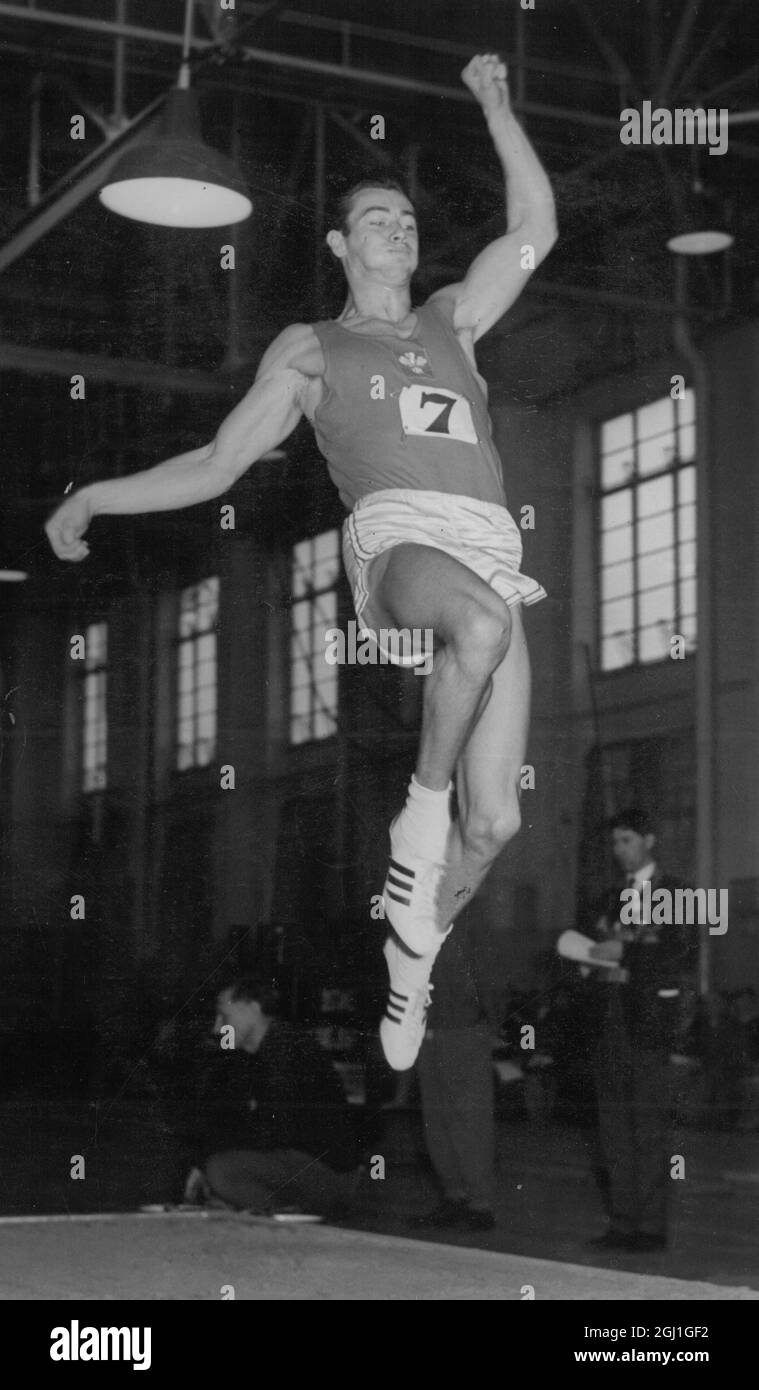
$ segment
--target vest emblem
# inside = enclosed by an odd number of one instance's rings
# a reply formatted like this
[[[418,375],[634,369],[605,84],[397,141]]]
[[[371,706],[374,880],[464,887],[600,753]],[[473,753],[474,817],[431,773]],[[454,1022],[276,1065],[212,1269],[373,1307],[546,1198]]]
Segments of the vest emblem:
[[[398,360],[400,364],[415,374],[423,374],[425,369],[429,364],[428,360],[425,356],[408,351],[399,356]]]

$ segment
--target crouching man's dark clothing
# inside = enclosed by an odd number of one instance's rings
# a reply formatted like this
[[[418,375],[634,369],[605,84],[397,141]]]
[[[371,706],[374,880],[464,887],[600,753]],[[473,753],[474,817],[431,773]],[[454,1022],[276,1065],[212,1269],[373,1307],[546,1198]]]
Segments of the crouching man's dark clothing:
[[[255,1055],[241,1050],[219,1050],[206,1078],[202,1100],[200,1163],[214,1192],[234,1205],[260,1211],[290,1206],[302,1206],[326,1215],[348,1204],[358,1157],[350,1112],[341,1081],[325,1050],[310,1036],[283,1022],[273,1021]]]

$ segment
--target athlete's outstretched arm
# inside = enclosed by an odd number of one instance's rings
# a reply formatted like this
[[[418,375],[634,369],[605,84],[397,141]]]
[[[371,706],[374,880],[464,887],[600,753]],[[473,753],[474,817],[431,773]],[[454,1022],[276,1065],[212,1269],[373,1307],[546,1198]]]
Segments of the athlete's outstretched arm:
[[[470,333],[474,342],[493,326],[520,294],[531,272],[546,256],[557,238],[554,200],[549,180],[535,152],[512,111],[505,66],[495,54],[474,57],[463,72],[462,79],[479,101],[504,172],[506,186],[507,232],[491,243],[476,257],[463,281],[437,292],[433,297],[451,300],[453,327],[460,332]],[[521,253],[524,246],[533,247],[534,265],[522,265],[533,258]]]
[[[253,387],[224,420],[213,441],[130,476],[91,483],[65,499],[44,526],[54,552],[63,560],[84,560],[90,549],[83,538],[92,518],[100,514],[136,514],[176,509],[204,502],[225,492],[249,466],[288,437],[302,416],[301,401],[310,376],[318,372],[318,342],[309,325],[293,325],[280,334],[263,356]]]

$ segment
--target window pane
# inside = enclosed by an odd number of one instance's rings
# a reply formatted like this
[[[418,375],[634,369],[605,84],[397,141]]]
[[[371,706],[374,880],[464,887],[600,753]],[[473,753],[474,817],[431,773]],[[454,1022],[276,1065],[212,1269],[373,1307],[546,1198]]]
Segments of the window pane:
[[[674,403],[671,397],[667,396],[642,407],[636,412],[637,437],[639,441],[646,440],[654,436],[673,431],[675,426]]]
[[[628,413],[601,423],[601,451],[603,455],[622,450],[632,450],[633,442],[633,415]]]
[[[191,766],[193,753],[191,745],[180,744],[178,748],[177,759],[177,765],[179,770],[184,770]]]
[[[292,627],[295,632],[302,632],[308,628],[310,619],[310,603],[301,601],[293,605],[292,612]]]
[[[337,624],[337,597],[334,588],[339,572],[339,532],[335,529],[297,544],[292,550],[294,602],[291,611],[290,656],[290,737],[293,744],[334,733],[334,711],[337,705],[338,670],[326,662],[326,632]]]
[[[216,716],[214,710],[202,712],[198,714],[197,723],[197,738],[208,741],[212,744],[215,739],[216,731]]]
[[[678,446],[679,458],[683,461],[689,461],[693,459],[695,455],[696,438],[694,425],[686,425],[678,431]]]
[[[686,617],[691,618],[695,617],[697,610],[697,582],[695,578],[688,578],[681,581],[680,588],[680,603],[682,619]]]
[[[322,712],[317,712],[314,718],[314,737],[318,739],[328,737],[334,734],[336,730],[336,723],[334,717]]]
[[[196,708],[199,714],[214,712],[216,708],[216,690],[214,686],[206,686],[198,689],[196,700]]]
[[[180,638],[186,638],[192,635],[195,629],[195,616],[194,609],[189,606],[186,602],[183,602],[180,610],[178,624],[178,631]]]
[[[639,523],[637,530],[638,540],[638,549],[640,556],[650,552],[672,547],[674,540],[673,513],[665,514],[647,518]]]
[[[107,625],[104,623],[90,624],[85,631],[85,668],[89,670],[105,663],[107,651]]]
[[[692,389],[689,388],[685,391],[683,399],[677,401],[677,415],[680,425],[695,422],[695,395]]]
[[[214,633],[208,633],[197,638],[196,643],[196,648],[197,659],[199,663],[214,662],[216,654],[216,637]]]
[[[664,584],[673,582],[675,578],[675,554],[672,548],[657,552],[653,552],[642,557],[638,567],[640,587],[644,591]]]
[[[625,489],[602,499],[601,506],[601,524],[603,532],[631,523],[632,518],[632,489]]]
[[[339,559],[335,557],[330,557],[317,563],[314,569],[313,578],[313,586],[315,590],[322,590],[327,589],[334,585],[337,579],[339,571]]]
[[[637,508],[639,517],[645,517],[671,510],[673,503],[673,484],[671,475],[639,485],[637,492]]]
[[[675,592],[673,584],[667,584],[654,589],[642,591],[639,597],[639,621],[642,627],[648,627],[660,622],[665,624],[670,635],[675,612]]]
[[[640,442],[638,450],[638,473],[642,476],[661,471],[671,465],[675,457],[675,438],[674,433],[668,433]]]
[[[695,502],[696,494],[696,472],[695,468],[692,467],[679,470],[678,477],[678,499],[679,503],[683,504],[691,502]]]
[[[290,739],[293,744],[297,744],[306,741],[310,736],[310,725],[308,717],[304,716],[293,719],[291,723]]]
[[[202,627],[206,628],[215,625],[218,615],[219,583],[218,577],[211,577],[199,585],[198,608]]]
[[[606,569],[601,571],[601,599],[618,599],[632,593],[632,565],[629,560],[623,560],[622,564],[612,564]]]
[[[309,663],[302,659],[299,659],[293,662],[291,669],[291,688],[308,687],[311,683],[311,672]]]
[[[666,627],[656,627],[642,628],[639,635],[639,659],[642,663],[662,660],[670,655],[671,648],[670,641],[671,631]]]
[[[334,626],[337,618],[337,596],[333,590],[319,596],[314,605],[314,622],[327,626]]]
[[[292,689],[291,696],[291,715],[305,715],[309,712],[310,704],[310,692],[307,687],[302,686]]]
[[[632,631],[634,608],[632,598],[621,598],[601,604],[601,625],[602,635],[608,636],[626,633]]]
[[[634,459],[632,449],[628,452],[618,453],[602,458],[601,463],[601,486],[604,491],[629,482],[634,468]]]
[[[695,616],[684,615],[680,621],[680,634],[684,637],[686,645],[686,654],[691,655],[694,653],[697,647],[697,620]]]
[[[679,570],[681,578],[689,578],[695,576],[696,570],[696,561],[697,551],[695,542],[687,542],[679,547]]]
[[[696,534],[696,509],[695,504],[689,504],[680,509],[678,515],[678,527],[679,537],[681,541],[694,541]]]
[[[601,540],[601,559],[603,567],[610,566],[616,563],[629,560],[632,556],[633,550],[632,544],[633,530],[632,526],[614,530],[603,536]]]

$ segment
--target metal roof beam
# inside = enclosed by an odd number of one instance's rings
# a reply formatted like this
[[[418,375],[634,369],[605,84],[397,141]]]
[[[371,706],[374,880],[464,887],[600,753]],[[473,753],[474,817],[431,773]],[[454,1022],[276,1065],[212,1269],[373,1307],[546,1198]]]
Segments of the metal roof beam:
[[[128,388],[142,389],[154,394],[164,391],[207,396],[217,396],[229,393],[236,388],[233,378],[225,373],[216,373],[169,367],[159,362],[115,357],[13,343],[0,339],[0,369],[40,376],[58,376],[69,378],[75,374],[82,374],[87,381],[109,382]]]
[[[356,82],[368,87],[427,95],[442,96],[458,102],[473,103],[473,98],[466,89],[408,77],[399,77],[346,64],[333,63],[292,54],[242,45],[239,51],[245,61],[265,64],[298,72]],[[28,8],[3,1],[0,5],[0,15],[64,27],[84,29],[114,38],[123,37],[180,47],[181,35],[138,26],[57,14],[50,11]],[[583,110],[526,102],[521,109],[525,115],[543,116],[582,125],[619,130],[618,118],[598,115]],[[193,48],[198,55],[217,46],[212,40],[193,40]]]
[[[162,95],[130,122],[117,136],[101,145],[65,175],[15,228],[7,241],[0,249],[0,273],[62,221],[102,185],[122,153],[150,130],[165,99]]]
[[[681,16],[677,31],[662,75],[659,84],[658,97],[664,100],[668,97],[680,63],[690,36],[691,30],[699,8],[701,0],[690,0]]]

